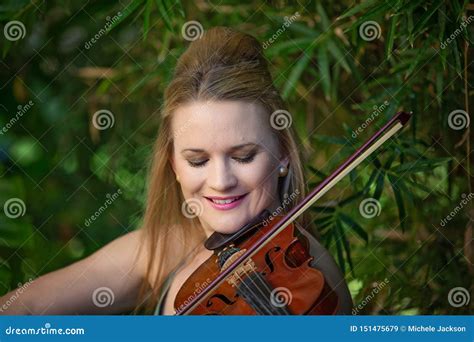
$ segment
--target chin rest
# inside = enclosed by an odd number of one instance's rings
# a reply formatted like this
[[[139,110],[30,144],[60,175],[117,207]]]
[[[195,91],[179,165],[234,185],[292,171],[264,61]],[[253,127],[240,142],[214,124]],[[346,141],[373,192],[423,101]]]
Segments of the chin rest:
[[[206,249],[211,250],[215,250],[220,249],[224,247],[231,242],[236,240],[248,232],[257,227],[265,220],[269,218],[271,214],[266,208],[262,212],[241,228],[233,234],[224,234],[215,232],[206,240],[204,245]]]

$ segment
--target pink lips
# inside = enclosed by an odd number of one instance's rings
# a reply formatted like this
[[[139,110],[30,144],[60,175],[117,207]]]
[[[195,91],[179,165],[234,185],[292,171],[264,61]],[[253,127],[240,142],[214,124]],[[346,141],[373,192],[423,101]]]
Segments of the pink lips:
[[[229,210],[234,208],[240,205],[247,194],[246,194],[242,196],[241,196],[236,200],[230,203],[224,204],[219,204],[215,203],[209,198],[205,197],[211,205],[214,208],[218,210]],[[211,198],[218,199],[223,199],[225,198],[213,197]]]

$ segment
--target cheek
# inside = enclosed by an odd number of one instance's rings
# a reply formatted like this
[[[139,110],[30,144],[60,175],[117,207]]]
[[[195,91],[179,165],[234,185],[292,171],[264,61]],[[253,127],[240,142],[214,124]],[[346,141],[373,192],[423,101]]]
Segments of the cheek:
[[[265,188],[274,187],[277,182],[276,166],[270,159],[265,159],[254,167],[247,169],[245,175],[246,183],[252,188]]]
[[[205,172],[197,168],[193,168],[188,165],[186,161],[179,161],[175,164],[176,166],[176,171],[180,178],[180,185],[184,194],[188,195],[190,194],[200,187],[201,187],[205,179]]]

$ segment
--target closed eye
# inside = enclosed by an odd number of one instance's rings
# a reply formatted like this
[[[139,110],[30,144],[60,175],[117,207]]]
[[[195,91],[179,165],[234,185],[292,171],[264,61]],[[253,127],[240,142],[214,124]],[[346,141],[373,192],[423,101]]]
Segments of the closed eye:
[[[255,156],[255,154],[254,154],[241,158],[233,157],[233,159],[237,162],[242,164],[246,164],[252,162]],[[202,167],[207,163],[208,159],[200,161],[192,161],[188,160],[188,163],[190,166],[198,168],[198,167]]]

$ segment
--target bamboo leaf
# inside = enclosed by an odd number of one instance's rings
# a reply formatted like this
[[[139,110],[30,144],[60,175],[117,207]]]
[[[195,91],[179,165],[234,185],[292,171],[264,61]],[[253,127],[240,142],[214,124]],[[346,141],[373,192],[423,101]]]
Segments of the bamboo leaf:
[[[325,46],[321,46],[318,51],[318,65],[321,77],[320,79],[322,83],[322,86],[324,94],[327,100],[331,99],[330,98],[331,79],[330,74],[330,70],[327,50]]]
[[[161,16],[167,28],[171,31],[173,31],[172,25],[172,21],[169,15],[169,13],[165,2],[161,0],[156,0],[156,3]]]
[[[149,28],[150,17],[153,1],[154,0],[147,0],[146,5],[144,17],[143,32],[143,40],[144,42],[147,37]]]
[[[322,179],[328,178],[327,177],[327,175],[314,167],[310,165],[308,165],[308,167],[312,173],[316,174],[316,175]]]
[[[185,12],[181,3],[181,0],[166,0],[172,2],[172,4],[167,7],[170,8],[176,8],[178,12],[182,18],[185,18]]]
[[[318,213],[333,213],[335,212],[335,208],[334,207],[320,206],[313,206],[312,205],[311,210]]]
[[[125,19],[135,12],[144,1],[145,0],[133,0],[123,11],[121,17],[120,15],[120,20],[114,21],[110,27],[107,31],[108,34],[120,24],[125,21]]]
[[[374,4],[378,3],[378,0],[368,0],[366,1],[362,1],[362,3],[352,8],[344,13],[339,17],[338,16],[337,20],[341,20],[348,17],[352,16],[363,11],[368,8],[373,6]]]
[[[338,262],[342,270],[343,274],[345,274],[345,263],[343,255],[343,246],[342,240],[341,242],[342,237],[336,225],[333,230],[336,243],[336,250]]]
[[[385,52],[386,58],[387,60],[391,59],[394,42],[396,27],[398,19],[398,16],[394,15],[391,19],[390,22],[386,40],[387,41],[385,45]]]
[[[451,158],[435,158],[427,160],[418,160],[411,162],[407,162],[397,166],[390,170],[399,175],[409,174],[413,173],[431,171],[435,168],[442,165],[447,162],[451,160]]]
[[[339,213],[339,215],[341,219],[350,229],[354,230],[355,233],[366,242],[367,245],[369,238],[367,232],[356,222],[351,218],[345,214],[343,213]]]
[[[321,5],[320,1],[317,1],[316,6],[317,13],[320,15],[321,19],[321,23],[324,30],[325,31],[327,31],[330,27],[330,22],[328,17],[324,9]]]
[[[312,46],[309,51],[304,52],[297,62],[296,62],[295,66],[292,70],[284,87],[282,93],[282,98],[287,99],[290,94],[295,90],[296,85],[300,78],[302,73],[308,65],[312,57],[315,46]]]
[[[399,216],[400,223],[402,228],[402,231],[405,231],[406,225],[405,218],[406,220],[406,214],[404,202],[400,189],[398,182],[403,182],[402,178],[395,177],[391,175],[387,175],[390,181],[397,205]]]
[[[352,261],[351,253],[350,248],[350,244],[344,232],[344,228],[339,220],[337,220],[336,223],[336,228],[339,232],[340,236],[341,236],[342,244],[346,253],[346,256],[352,273],[354,273],[354,269]]]
[[[438,10],[444,2],[444,0],[438,0],[436,4],[437,5],[431,5],[421,18],[418,21],[413,30],[415,35],[414,39],[415,38],[424,31],[427,27],[425,27],[425,26],[428,21]]]
[[[383,190],[385,177],[385,172],[383,171],[381,171],[377,180],[376,188],[372,197],[378,200],[379,200],[381,196]]]

